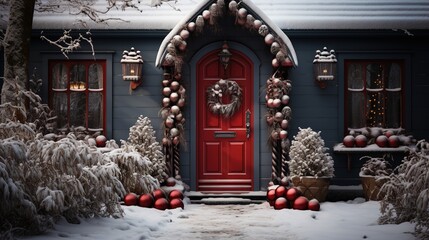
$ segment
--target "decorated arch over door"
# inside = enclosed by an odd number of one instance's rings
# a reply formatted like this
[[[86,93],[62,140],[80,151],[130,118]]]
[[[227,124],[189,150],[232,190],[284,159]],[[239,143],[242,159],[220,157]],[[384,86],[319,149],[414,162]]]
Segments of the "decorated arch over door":
[[[184,55],[187,50],[188,39],[202,34],[206,26],[217,26],[218,20],[228,15],[232,15],[234,20],[233,24],[240,26],[260,36],[262,43],[268,45],[273,58],[272,60],[273,74],[267,81],[266,88],[267,112],[267,123],[270,128],[270,141],[272,148],[272,180],[277,181],[287,174],[287,166],[289,143],[286,130],[291,116],[291,110],[289,106],[289,93],[291,89],[291,81],[287,79],[287,69],[298,65],[296,54],[291,42],[284,32],[280,29],[255,5],[249,0],[243,0],[238,2],[234,0],[206,0],[199,3],[194,10],[181,20],[165,38],[159,48],[155,63],[157,67],[162,67],[164,71],[162,108],[160,112],[164,122],[163,146],[167,164],[167,171],[170,176],[180,179],[180,146],[184,141],[184,128],[185,120],[181,111],[185,105],[186,99],[182,76],[182,70]]]

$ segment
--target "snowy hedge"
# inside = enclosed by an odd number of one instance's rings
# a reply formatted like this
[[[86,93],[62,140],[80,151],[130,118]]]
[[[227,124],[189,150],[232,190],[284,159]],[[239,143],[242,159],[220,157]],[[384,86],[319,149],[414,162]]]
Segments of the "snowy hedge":
[[[408,221],[416,222],[416,235],[422,239],[429,239],[429,149],[429,143],[423,140],[418,142],[415,149],[410,149],[409,155],[405,157],[402,163],[394,171],[389,177],[389,181],[382,186],[381,190],[385,195],[381,202],[381,211],[382,215],[379,220],[380,223],[400,223]]]

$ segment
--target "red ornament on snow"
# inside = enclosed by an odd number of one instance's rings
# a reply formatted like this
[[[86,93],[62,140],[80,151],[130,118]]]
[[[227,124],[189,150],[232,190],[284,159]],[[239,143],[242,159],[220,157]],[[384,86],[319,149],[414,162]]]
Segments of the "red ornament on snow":
[[[275,190],[275,195],[277,198],[282,197],[284,197],[286,193],[287,189],[283,186],[278,186]]]
[[[164,198],[160,198],[156,200],[154,204],[154,207],[159,210],[166,210],[169,206],[169,202]]]
[[[308,209],[314,211],[319,211],[320,209],[320,204],[318,200],[316,199],[311,199],[308,203]]]
[[[385,137],[389,137],[388,138],[393,135],[394,135],[394,132],[390,130],[388,130],[389,131],[386,131],[385,135],[387,136]]]
[[[152,194],[155,200],[162,198],[165,198],[166,196],[163,190],[161,189],[157,189],[153,191]]]
[[[124,197],[124,201],[125,205],[129,206],[134,205],[136,205],[138,201],[138,196],[134,193],[129,193]]]
[[[267,191],[267,195],[266,196],[268,201],[274,201],[276,198],[276,193],[275,189],[271,189]]]
[[[154,198],[153,198],[152,194],[148,193],[141,195],[139,199],[139,206],[144,207],[150,208],[153,207],[154,202]]]
[[[385,135],[381,135],[376,138],[376,142],[377,146],[382,147],[387,147],[388,145],[388,137],[385,136]]]
[[[276,199],[274,203],[274,209],[279,210],[283,209],[287,207],[287,202],[286,198],[282,197],[280,197]]]
[[[293,187],[293,188],[288,189],[286,195],[286,199],[290,201],[293,201],[298,198],[301,194],[301,193],[297,188]]]
[[[308,208],[308,204],[309,202],[307,198],[303,196],[299,196],[301,197],[296,198],[293,204],[293,209],[302,210],[306,210]]]
[[[343,145],[346,147],[354,147],[355,143],[355,139],[352,135],[348,135],[344,137],[343,141]]]
[[[176,184],[176,180],[172,177],[168,177],[170,178],[167,178],[166,182],[166,186],[171,187],[175,186]]]
[[[104,135],[101,135],[97,136],[95,140],[96,142],[96,146],[99,147],[105,147],[106,145],[107,139]]]
[[[183,199],[184,197],[182,192],[178,190],[173,190],[169,193],[169,197],[170,201],[172,199]]]
[[[400,143],[400,140],[398,136],[397,135],[393,135],[388,138],[389,146],[394,148],[399,147]]]
[[[361,134],[361,135],[356,136],[355,139],[356,142],[355,143],[357,147],[366,147],[367,145],[367,141],[368,143],[367,137]]]
[[[183,209],[184,209],[184,204],[182,200],[178,198],[174,198],[176,199],[171,199],[170,202],[170,208],[172,209],[179,208],[179,207]]]

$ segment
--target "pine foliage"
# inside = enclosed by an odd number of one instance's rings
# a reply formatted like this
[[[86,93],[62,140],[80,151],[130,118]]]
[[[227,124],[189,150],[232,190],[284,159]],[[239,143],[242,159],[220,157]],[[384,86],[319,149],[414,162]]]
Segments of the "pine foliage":
[[[304,128],[306,129],[299,128],[299,131],[292,141],[289,154],[290,155],[289,168],[291,176],[304,176],[327,177],[334,177],[334,163],[332,157],[326,151],[329,149],[325,147],[324,142],[320,135],[320,132],[316,132],[309,128]]]
[[[381,224],[391,223],[400,223],[408,221],[416,222],[415,232],[418,238],[425,239],[429,239],[429,150],[429,143],[423,140],[417,143],[416,149],[410,149],[409,153],[389,177],[389,179],[382,187],[380,191],[386,195],[381,201],[381,209],[382,216],[378,219]]]
[[[162,151],[162,146],[156,141],[155,132],[149,118],[141,116],[140,115],[136,122],[130,129],[128,140],[123,144],[128,145],[132,145],[135,149],[138,152],[144,157],[148,159],[152,163],[148,166],[149,168],[149,174],[156,179],[161,183],[167,178],[166,169],[166,164],[163,152]]]

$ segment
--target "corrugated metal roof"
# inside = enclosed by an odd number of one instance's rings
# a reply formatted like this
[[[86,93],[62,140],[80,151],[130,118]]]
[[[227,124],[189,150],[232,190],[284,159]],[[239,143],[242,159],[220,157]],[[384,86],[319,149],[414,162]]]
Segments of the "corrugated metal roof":
[[[306,0],[254,0],[252,1],[282,29],[407,29],[429,29],[429,0]],[[179,0],[174,6],[181,11],[176,11],[171,7],[165,4],[157,8],[144,7],[142,12],[131,9],[125,11],[119,10],[113,10],[109,12],[108,17],[121,18],[127,21],[112,21],[108,24],[95,24],[84,18],[80,19],[85,20],[91,29],[171,29],[198,4],[199,0]],[[33,28],[38,29],[58,29],[79,28],[82,26],[77,23],[79,18],[67,12],[57,14],[36,12],[34,17]],[[99,0],[96,4],[99,9],[105,8],[105,0]]]

